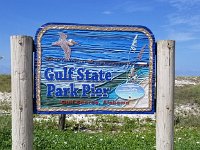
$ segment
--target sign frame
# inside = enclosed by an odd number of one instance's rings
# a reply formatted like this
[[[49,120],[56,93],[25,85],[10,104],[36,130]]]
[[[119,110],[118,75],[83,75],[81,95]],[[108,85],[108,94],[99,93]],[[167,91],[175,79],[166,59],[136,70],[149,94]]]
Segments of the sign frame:
[[[34,106],[34,113],[39,114],[151,114],[155,113],[155,70],[156,59],[155,48],[155,40],[154,36],[150,30],[146,27],[138,25],[108,25],[86,24],[64,23],[47,23],[42,26],[38,30],[35,37],[35,44],[34,65],[34,102],[33,100]],[[40,94],[41,66],[42,62],[41,60],[42,50],[41,41],[42,37],[46,31],[50,30],[51,29],[57,29],[61,30],[66,29],[64,30],[72,29],[78,30],[106,31],[116,31],[141,32],[143,33],[148,37],[149,41],[149,47],[150,51],[149,54],[149,58],[151,61],[149,63],[149,85],[151,86],[149,89],[149,96],[151,100],[149,102],[149,108],[141,109],[134,109],[134,110],[130,108],[125,109],[123,108],[109,108],[101,109],[97,108],[85,109],[80,108],[76,109],[72,108],[65,109],[61,108],[49,108],[45,109],[41,108],[41,104],[40,102],[41,98]]]

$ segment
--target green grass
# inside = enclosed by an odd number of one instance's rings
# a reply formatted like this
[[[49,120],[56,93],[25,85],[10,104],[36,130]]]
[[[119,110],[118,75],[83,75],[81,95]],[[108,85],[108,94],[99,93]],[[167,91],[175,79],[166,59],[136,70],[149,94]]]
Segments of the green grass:
[[[6,115],[2,116],[0,114],[0,150],[10,150],[11,148],[11,117]]]
[[[0,101],[0,110],[6,111],[7,112],[11,111],[11,104],[9,102],[5,101]]]
[[[175,121],[175,125],[186,127],[200,127],[200,115],[195,115],[191,114],[187,116],[186,117],[181,115],[182,116],[175,116],[175,120],[173,121]]]
[[[0,75],[0,92],[10,92],[11,90],[11,76],[9,75]]]
[[[81,125],[78,122],[78,127],[79,126],[86,126],[85,130],[79,129],[80,128],[73,129],[74,125],[77,125],[73,120],[68,122],[68,128],[64,131],[58,130],[57,123],[55,120],[43,121],[34,121],[34,150],[61,150],[65,149],[70,150],[130,150],[155,150],[155,122],[150,119],[145,119],[141,120],[128,118],[119,118],[113,117],[109,115],[97,115],[98,122],[93,121],[97,127],[94,131],[91,125],[86,125],[86,122],[81,122]],[[175,136],[174,140],[175,144],[175,150],[195,150],[200,149],[200,126],[195,127],[193,126],[181,126],[179,123],[175,128]],[[0,150],[4,150],[11,149],[11,116],[0,116]],[[105,124],[112,126],[114,124],[118,127],[116,128],[105,127]]]
[[[175,90],[175,103],[179,104],[194,103],[200,104],[200,84],[196,85],[189,85],[181,87],[176,87]]]

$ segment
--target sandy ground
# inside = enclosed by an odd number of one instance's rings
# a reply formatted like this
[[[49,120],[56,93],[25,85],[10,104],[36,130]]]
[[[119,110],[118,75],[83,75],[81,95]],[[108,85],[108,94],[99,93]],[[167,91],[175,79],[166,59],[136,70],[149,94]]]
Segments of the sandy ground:
[[[175,85],[178,86],[191,85],[196,85],[197,83],[193,81],[185,80],[175,80]]]
[[[11,93],[3,92],[5,93],[0,92],[0,102],[7,101],[7,102],[11,102]]]

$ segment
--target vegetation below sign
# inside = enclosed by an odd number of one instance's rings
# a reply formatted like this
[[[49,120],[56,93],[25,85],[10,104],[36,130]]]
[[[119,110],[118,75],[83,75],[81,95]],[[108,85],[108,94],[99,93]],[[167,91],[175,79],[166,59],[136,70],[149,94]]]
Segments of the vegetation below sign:
[[[38,116],[34,118],[34,136],[33,149],[47,149],[49,150],[54,149],[61,150],[65,149],[69,150],[88,149],[96,150],[99,149],[107,149],[111,150],[122,149],[132,150],[136,149],[143,150],[147,149],[150,150],[155,150],[156,141],[155,136],[155,120],[151,120],[150,118],[144,119],[138,119],[126,117],[120,117],[108,115],[93,115],[88,119],[89,115],[78,122],[76,117],[72,117],[73,119],[69,120],[69,117],[66,124],[67,128],[65,131],[58,130],[57,123],[58,121],[55,116],[48,120],[47,119],[37,118]],[[200,127],[198,123],[195,127],[194,124],[194,119],[197,123],[200,117],[194,116],[186,121],[186,119],[181,119],[186,124],[179,124],[175,126],[174,149],[180,150],[184,149],[191,150],[193,149],[196,150],[200,149]],[[1,149],[11,149],[11,116],[5,115],[7,116],[0,116],[0,141]],[[43,117],[50,118],[45,116]]]

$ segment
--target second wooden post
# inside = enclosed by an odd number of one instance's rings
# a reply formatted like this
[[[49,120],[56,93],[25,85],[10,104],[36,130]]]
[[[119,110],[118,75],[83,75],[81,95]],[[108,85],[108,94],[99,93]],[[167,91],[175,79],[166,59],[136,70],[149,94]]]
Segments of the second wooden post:
[[[157,102],[156,123],[156,149],[159,150],[173,150],[174,140],[174,91],[175,71],[175,41],[169,40],[161,40],[157,42]]]

